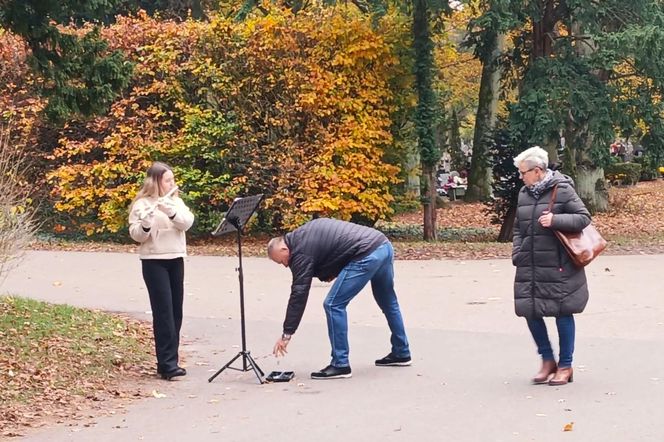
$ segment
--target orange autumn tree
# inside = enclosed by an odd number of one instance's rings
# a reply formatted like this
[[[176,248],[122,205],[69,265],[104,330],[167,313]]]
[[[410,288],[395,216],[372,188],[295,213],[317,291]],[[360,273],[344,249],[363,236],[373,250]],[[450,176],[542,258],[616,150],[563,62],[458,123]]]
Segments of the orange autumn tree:
[[[28,66],[27,59],[29,51],[23,39],[0,28],[0,126],[9,128],[8,141],[15,149],[25,151],[29,150],[31,141],[35,139],[40,128],[39,113],[44,109],[46,102],[38,96],[38,89],[40,82],[34,75]]]
[[[0,131],[5,149],[11,149],[12,163],[17,157],[25,160],[25,168],[21,170],[21,178],[19,183],[26,198],[25,202],[34,204],[26,209],[33,214],[42,208],[36,203],[48,197],[42,174],[38,172],[44,164],[40,159],[40,145],[35,140],[48,135],[48,130],[42,123],[41,114],[46,106],[47,101],[38,94],[42,81],[34,75],[28,64],[29,49],[23,39],[0,28]],[[8,164],[7,167],[13,167],[18,173],[18,164]]]
[[[303,206],[304,211],[338,215],[345,219],[352,215],[360,215],[366,219],[375,221],[390,212],[389,203],[393,200],[388,191],[389,185],[394,183],[398,168],[387,164],[383,161],[384,152],[392,143],[390,114],[393,109],[393,102],[389,82],[397,61],[384,37],[371,31],[369,19],[353,20],[337,12],[317,26],[320,43],[312,48],[310,57],[319,61],[313,66],[311,90],[301,99],[319,119],[318,123],[324,136],[319,153],[313,159],[313,166],[305,176],[304,189],[307,201]],[[325,127],[325,122],[331,117],[335,118],[335,124]]]
[[[390,214],[390,185],[396,181],[397,167],[383,162],[384,149],[391,143],[389,128],[393,102],[388,83],[397,62],[380,34],[373,31],[368,20],[341,7],[335,10],[314,10],[295,15],[277,9],[268,16],[239,23],[217,17],[206,23],[160,21],[144,16],[121,20],[103,31],[112,48],[121,48],[136,65],[130,89],[113,104],[110,114],[84,122],[70,122],[61,135],[60,145],[51,158],[59,164],[49,176],[58,200],[57,209],[78,214],[87,233],[117,231],[124,226],[127,206],[148,163],[159,158],[173,165],[186,198],[199,215],[199,230],[206,232],[232,197],[259,192],[267,193],[260,222],[276,228],[293,228],[314,213],[348,219],[355,217],[375,220]]]
[[[267,192],[265,207],[269,213],[269,223],[277,227],[295,227],[314,214],[343,218],[362,217],[375,220],[390,213],[389,185],[394,182],[398,168],[383,162],[384,149],[392,142],[389,130],[392,100],[388,82],[396,61],[382,37],[372,30],[369,19],[344,8],[333,10],[310,9],[297,15],[275,9],[267,17],[253,18],[239,24],[232,24],[222,20],[213,21],[202,52],[219,58],[202,59],[202,65],[196,68],[207,80],[205,88],[218,106],[234,116],[233,122],[238,126],[238,136],[229,141],[229,153],[236,168],[231,185],[239,191]],[[230,76],[221,86],[218,79]],[[234,29],[236,39],[228,39]]]
[[[55,209],[74,216],[79,223],[71,228],[83,230],[88,234],[119,231],[126,223],[127,208],[138,188],[138,184],[151,161],[158,159],[171,163],[194,193],[190,203],[206,203],[214,194],[214,182],[209,182],[202,186],[196,182],[196,176],[203,173],[199,164],[192,164],[186,156],[181,156],[179,147],[187,142],[187,111],[182,109],[182,85],[179,76],[187,72],[180,62],[189,58],[198,30],[195,22],[180,24],[168,21],[160,22],[149,18],[144,14],[136,19],[120,18],[117,24],[104,30],[103,35],[113,49],[122,49],[136,65],[129,91],[113,103],[107,115],[86,121],[71,121],[66,124],[59,142],[51,157],[59,165],[48,175],[56,201]],[[200,201],[195,198],[198,191],[210,195]]]

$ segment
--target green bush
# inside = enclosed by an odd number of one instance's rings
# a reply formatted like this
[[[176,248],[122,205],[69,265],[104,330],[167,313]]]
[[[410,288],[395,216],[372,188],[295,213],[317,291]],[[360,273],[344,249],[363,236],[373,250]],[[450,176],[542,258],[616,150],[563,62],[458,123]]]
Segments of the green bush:
[[[657,179],[660,175],[657,162],[655,158],[649,155],[645,155],[640,157],[634,158],[634,162],[640,164],[642,167],[640,176],[640,180],[645,181],[649,181]]]
[[[421,210],[422,205],[418,196],[406,195],[396,195],[393,202],[392,201],[391,207],[394,211],[394,215],[399,215],[399,214],[416,212]]]
[[[445,228],[439,227],[437,230],[437,238],[439,242],[471,242],[494,241],[496,237],[496,229],[490,228],[477,228],[473,227],[463,228]],[[382,232],[391,239],[396,240],[420,240],[423,236],[423,227],[418,225],[380,221],[379,220],[374,227]]]
[[[619,182],[626,185],[633,185],[637,183],[641,177],[642,165],[637,163],[615,163],[606,167],[604,176],[612,182]]]

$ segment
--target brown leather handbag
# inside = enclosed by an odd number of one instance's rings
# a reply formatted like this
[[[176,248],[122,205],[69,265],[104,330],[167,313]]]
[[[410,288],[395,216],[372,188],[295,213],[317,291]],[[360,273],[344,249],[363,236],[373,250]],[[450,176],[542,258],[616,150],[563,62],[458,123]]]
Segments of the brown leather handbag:
[[[591,223],[580,232],[565,232],[557,230],[552,230],[567,252],[572,262],[578,267],[583,267],[590,263],[595,258],[607,247],[607,242]],[[547,211],[551,212],[557,193],[558,185],[555,185],[552,194]]]

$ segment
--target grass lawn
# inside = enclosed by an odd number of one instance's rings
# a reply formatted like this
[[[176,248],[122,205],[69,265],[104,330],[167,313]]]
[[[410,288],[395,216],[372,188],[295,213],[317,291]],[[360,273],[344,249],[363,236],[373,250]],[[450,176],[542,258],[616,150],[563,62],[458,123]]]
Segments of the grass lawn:
[[[133,394],[125,387],[136,381],[147,370],[152,371],[154,362],[151,325],[120,316],[63,305],[55,305],[17,297],[0,297],[0,401],[1,407],[0,420],[1,436],[20,436],[21,429],[53,419],[71,418],[79,410],[84,402],[100,402]]]

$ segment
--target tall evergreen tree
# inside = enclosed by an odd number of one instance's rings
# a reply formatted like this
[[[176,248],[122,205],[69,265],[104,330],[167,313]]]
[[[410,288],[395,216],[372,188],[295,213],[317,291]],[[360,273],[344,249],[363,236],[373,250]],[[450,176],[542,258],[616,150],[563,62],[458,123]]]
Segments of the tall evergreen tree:
[[[108,51],[106,42],[100,37],[99,27],[95,27],[82,36],[69,32],[61,31],[60,25],[99,23],[111,13],[118,4],[115,0],[6,0],[0,4],[0,25],[25,39],[31,51],[30,65],[43,77],[43,94],[48,97],[47,114],[52,120],[62,120],[72,114],[87,116],[104,112],[122,88],[127,85],[133,68],[119,51]]]
[[[438,123],[444,116],[439,113],[443,110],[436,105],[436,96],[432,84],[435,65],[432,52],[433,44],[431,33],[432,23],[442,13],[451,13],[451,8],[448,0],[413,0],[412,7],[413,20],[412,25],[413,37],[415,86],[418,98],[414,121],[416,127],[418,147],[422,169],[423,189],[423,224],[424,240],[436,240],[436,178],[437,166],[441,157],[440,146],[436,139],[435,129]]]
[[[436,240],[436,168],[441,156],[439,148],[435,138],[435,95],[432,85],[434,63],[432,51],[433,45],[430,32],[430,21],[431,11],[428,0],[413,0],[413,42],[415,57],[415,84],[417,92],[418,100],[415,118],[420,156],[422,167],[424,217],[423,223],[425,240]]]
[[[603,165],[608,155],[608,147],[616,132],[633,133],[637,125],[646,123],[650,137],[659,137],[658,127],[664,110],[660,99],[664,80],[664,12],[661,0],[604,0],[600,2],[591,0],[506,0],[505,11],[513,49],[507,58],[506,77],[509,86],[518,92],[518,98],[510,108],[509,128],[513,139],[524,145],[540,145],[548,149],[552,163],[562,161],[564,171],[576,179],[578,192],[592,210],[606,210],[608,203],[604,189]],[[484,20],[485,27],[502,26],[504,22]],[[564,152],[562,159],[558,159],[558,149],[564,145]]]

